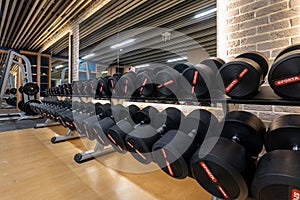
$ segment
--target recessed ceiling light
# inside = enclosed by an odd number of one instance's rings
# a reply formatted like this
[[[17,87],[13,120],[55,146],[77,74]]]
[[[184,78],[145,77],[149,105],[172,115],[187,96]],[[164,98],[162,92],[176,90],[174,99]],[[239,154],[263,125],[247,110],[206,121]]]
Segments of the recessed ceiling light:
[[[139,65],[135,66],[135,69],[149,67],[151,65],[149,64],[141,64],[143,65]]]
[[[217,8],[214,8],[209,10],[203,11],[195,16],[194,18],[200,18],[208,15],[217,11]]]
[[[93,53],[91,54],[89,54],[81,58],[84,59],[90,58],[96,55]]]
[[[121,47],[131,43],[135,41],[137,39],[128,39],[130,40],[126,40],[120,43],[116,44],[110,47],[113,49]]]
[[[171,59],[167,61],[168,63],[180,61],[189,59],[187,58],[189,57],[181,57],[179,58]]]

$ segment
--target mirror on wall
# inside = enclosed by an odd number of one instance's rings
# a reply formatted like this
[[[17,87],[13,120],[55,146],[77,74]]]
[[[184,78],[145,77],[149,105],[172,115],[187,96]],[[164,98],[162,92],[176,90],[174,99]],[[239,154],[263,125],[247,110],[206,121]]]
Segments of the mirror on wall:
[[[44,53],[51,55],[51,87],[59,85],[63,83],[67,83],[68,82],[69,72],[68,67],[69,69],[69,59],[68,61],[69,55],[69,34],[66,34],[53,44],[47,49],[46,49]]]
[[[216,1],[211,0],[205,1],[194,1],[190,0],[182,1],[155,1],[137,1],[133,3],[123,0],[119,1],[112,1],[89,18],[80,24],[80,58],[86,62],[91,63],[93,72],[98,76],[116,73],[124,73],[130,70],[138,71],[158,66],[173,66],[179,63],[188,61],[194,64],[198,64],[206,58],[216,56]],[[93,66],[98,66],[103,69],[100,74],[98,68]]]

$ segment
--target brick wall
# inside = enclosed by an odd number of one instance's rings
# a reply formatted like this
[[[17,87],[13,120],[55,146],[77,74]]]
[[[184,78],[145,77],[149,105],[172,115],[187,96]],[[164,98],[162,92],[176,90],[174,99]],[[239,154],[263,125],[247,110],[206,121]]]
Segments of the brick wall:
[[[218,10],[218,56],[228,61],[229,61],[239,54],[251,51],[260,51],[270,58],[271,64],[272,64],[277,54],[284,48],[292,44],[300,43],[300,0],[217,0]],[[242,104],[241,109],[255,113],[268,124],[271,121],[278,116],[289,113],[300,113],[300,108],[296,107],[262,106],[243,105]]]

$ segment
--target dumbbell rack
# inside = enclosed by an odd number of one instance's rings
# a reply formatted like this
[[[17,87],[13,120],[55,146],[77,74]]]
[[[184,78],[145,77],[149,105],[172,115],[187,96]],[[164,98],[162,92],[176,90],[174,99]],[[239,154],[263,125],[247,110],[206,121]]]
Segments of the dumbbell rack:
[[[226,105],[228,111],[238,110],[239,106],[236,106],[242,104],[263,105],[271,105],[292,106],[300,106],[300,101],[283,99],[274,93],[270,86],[261,86],[259,92],[257,95],[250,99],[234,99],[230,98],[225,95],[221,96],[218,96],[218,99],[198,99],[197,98],[198,102],[207,103],[212,103],[210,102],[218,103],[222,103],[222,105]],[[188,99],[190,98],[184,99],[167,98],[153,97],[148,97],[144,98],[138,97],[131,97],[130,99],[126,99],[123,97],[114,97],[115,99],[122,100],[128,100],[134,102],[147,101],[152,102],[150,101],[156,102],[161,100],[162,101],[176,102],[180,101],[189,102],[193,102],[196,100],[194,99]],[[221,200],[215,197],[212,197],[212,200]],[[247,200],[253,200],[252,198],[248,198]]]
[[[228,111],[237,110],[239,108],[235,105],[245,104],[262,105],[270,105],[293,106],[300,106],[300,101],[289,100],[283,99],[274,93],[272,89],[268,86],[262,86],[258,94],[250,99],[233,99],[228,97],[224,95],[222,96],[218,96],[218,99],[196,99],[198,102],[205,103],[212,103],[210,102],[218,103],[222,103],[222,105],[226,105]],[[97,97],[96,100],[108,100],[113,101],[113,99],[117,100],[121,102],[123,101],[138,102],[144,101],[155,102],[163,101],[172,102],[184,101],[185,102],[195,102],[195,99],[189,99],[190,98],[182,99],[169,98],[155,97],[148,97],[144,98],[140,97],[130,97],[132,98],[116,97],[111,98],[109,97]],[[95,148],[96,149],[85,152],[79,153],[74,156],[74,159],[79,163],[107,154],[113,152],[113,148],[106,148],[98,143]],[[73,137],[70,132],[65,136],[61,139],[67,139]],[[88,98],[91,96],[82,95],[77,98]],[[212,200],[220,200],[217,198],[212,196]],[[250,197],[246,200],[252,200]],[[60,95],[52,95],[55,96],[62,96]]]

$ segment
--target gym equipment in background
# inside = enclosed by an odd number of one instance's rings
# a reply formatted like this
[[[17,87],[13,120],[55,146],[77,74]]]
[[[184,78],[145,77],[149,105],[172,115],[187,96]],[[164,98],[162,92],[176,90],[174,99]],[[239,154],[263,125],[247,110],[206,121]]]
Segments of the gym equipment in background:
[[[253,96],[258,93],[259,88],[264,82],[265,77],[268,73],[269,67],[269,61],[267,57],[263,54],[258,52],[248,52],[250,53],[245,53],[238,56],[232,61],[225,64],[220,68],[219,72],[223,80],[225,88],[226,93],[229,97],[242,99],[254,97]]]
[[[255,162],[258,155],[262,150],[263,146],[263,137],[265,136],[266,130],[264,123],[256,116],[250,113],[242,111],[234,111],[226,114],[224,121],[224,126],[222,130],[221,137],[212,137],[204,141],[200,149],[192,157],[190,166],[193,176],[204,189],[214,196],[221,199],[232,199],[243,200],[247,199],[250,194],[249,190],[253,179],[256,167]]]
[[[31,66],[30,62],[27,57],[11,50],[9,50],[7,55],[3,72],[0,81],[0,104],[2,102],[10,74],[10,69],[13,64],[16,64],[20,68],[22,79],[22,88],[18,91],[22,93],[22,100],[18,104],[18,108],[24,112],[19,113],[1,114],[0,116],[1,120],[18,120],[33,119],[40,118],[40,116],[29,116],[32,115],[36,115],[39,114],[30,109],[30,103],[35,102],[39,102],[37,99],[37,95],[39,91],[39,86],[32,81],[32,75]],[[19,58],[24,61],[25,65],[15,59]]]
[[[300,99],[300,94],[294,91],[299,91],[300,87],[300,69],[299,65],[300,59],[300,45],[293,45],[288,47],[280,52],[276,58],[272,66],[268,77],[270,86],[274,91],[275,93],[283,98],[298,100]]]
[[[276,199],[298,199],[300,195],[300,154],[299,150],[300,144],[300,115],[285,115],[277,118],[272,122],[265,137],[265,148],[267,152],[259,161],[256,173],[252,185],[252,191],[255,199],[263,200]]]

